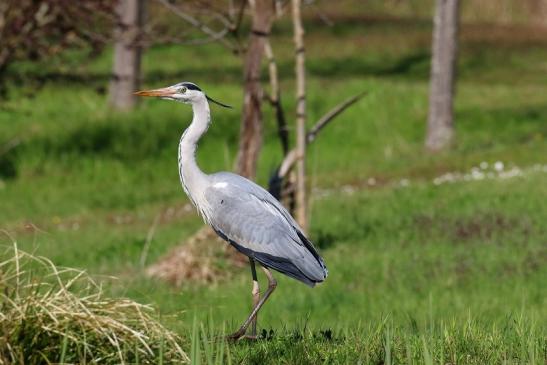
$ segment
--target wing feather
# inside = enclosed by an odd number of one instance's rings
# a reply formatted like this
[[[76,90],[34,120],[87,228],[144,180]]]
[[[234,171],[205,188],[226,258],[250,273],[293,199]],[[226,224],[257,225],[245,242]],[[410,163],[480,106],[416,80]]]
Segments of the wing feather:
[[[233,245],[240,251],[267,266],[304,282],[311,286],[326,279],[327,271],[323,261],[312,244],[305,236],[298,225],[282,205],[264,189],[250,181],[238,175],[227,173],[212,174],[214,183],[204,192],[208,207],[208,220],[218,234]]]

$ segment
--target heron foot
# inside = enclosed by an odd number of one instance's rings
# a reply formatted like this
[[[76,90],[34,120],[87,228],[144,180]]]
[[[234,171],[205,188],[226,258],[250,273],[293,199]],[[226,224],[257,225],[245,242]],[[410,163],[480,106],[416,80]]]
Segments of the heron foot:
[[[239,330],[227,336],[226,335],[226,339],[230,341],[234,341],[234,342],[246,337],[246,329],[244,328],[240,328]]]
[[[235,333],[227,336],[226,338],[228,341],[235,342],[244,340],[252,342],[256,341],[260,338],[256,335],[252,335],[246,334],[240,335],[239,331]]]
[[[258,336],[256,335],[246,335],[248,334],[244,335],[241,339],[244,339],[250,341],[256,341],[258,340]]]

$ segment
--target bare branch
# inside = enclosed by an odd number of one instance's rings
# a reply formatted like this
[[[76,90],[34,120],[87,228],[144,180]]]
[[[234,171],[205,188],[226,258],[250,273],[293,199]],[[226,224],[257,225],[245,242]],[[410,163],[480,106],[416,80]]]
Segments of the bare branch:
[[[336,117],[353,104],[362,98],[367,92],[363,90],[363,92],[351,97],[337,105],[319,119],[315,125],[309,130],[306,136],[307,142],[308,144],[312,142],[316,137],[320,130],[322,129]]]
[[[287,174],[291,169],[299,157],[295,149],[293,149],[287,154],[282,162],[278,172],[278,176],[282,178],[286,176]]]
[[[284,7],[286,6],[286,2],[285,5],[282,0],[275,0],[275,4],[276,16],[277,18],[281,18],[284,12]]]
[[[89,44],[94,50],[99,47],[97,37],[91,38],[86,33],[92,29],[98,29],[97,32],[110,28],[108,25],[113,21],[113,17],[105,14],[112,14],[115,2],[106,0],[91,0],[83,2],[63,0],[44,0],[40,1],[26,0],[0,0],[0,73],[4,72],[10,63],[31,57],[36,58],[41,58],[56,54],[64,49]],[[0,89],[4,84],[4,79],[0,76]]]
[[[148,46],[151,44],[159,45],[157,44],[174,44],[192,46],[197,45],[201,45],[210,43],[215,42],[224,37],[228,33],[228,29],[224,29],[216,34],[218,35],[214,37],[206,37],[202,38],[194,39],[183,40],[176,37],[162,37],[149,41],[145,40],[141,41],[144,46]]]
[[[315,1],[310,4],[313,5],[315,11],[321,21],[323,21],[324,24],[330,27],[334,26],[335,24],[320,8],[317,3]]]
[[[237,38],[242,21],[245,8],[247,4],[247,0],[243,0],[241,3],[237,16],[236,20],[232,27],[231,31],[236,37]]]
[[[232,22],[222,14],[220,13],[212,13],[212,15],[210,11],[207,11],[206,14],[211,16],[212,18],[217,20],[224,25],[227,29],[228,30],[232,28],[233,26]]]
[[[233,51],[237,50],[232,43],[228,41],[224,38],[225,32],[223,31],[217,32],[208,27],[207,25],[198,20],[182,11],[178,8],[166,0],[155,0],[170,10],[175,14],[193,26],[209,36],[213,39],[217,40]]]
[[[364,91],[351,97],[337,105],[317,121],[317,123],[306,133],[306,144],[312,143],[316,138],[318,134],[326,125],[332,121],[345,110],[363,97],[368,92]],[[293,149],[286,154],[277,172],[276,172],[279,178],[284,178],[294,165],[299,158],[303,157],[298,155],[296,149]]]

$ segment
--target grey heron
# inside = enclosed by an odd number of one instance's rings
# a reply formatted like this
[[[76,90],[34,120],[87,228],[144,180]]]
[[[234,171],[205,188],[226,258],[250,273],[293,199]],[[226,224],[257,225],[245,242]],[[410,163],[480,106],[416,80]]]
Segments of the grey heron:
[[[178,164],[180,180],[184,190],[206,223],[210,225],[219,236],[249,258],[253,283],[252,289],[253,305],[252,312],[239,329],[228,337],[238,339],[245,336],[248,328],[252,323],[250,338],[256,338],[257,313],[278,285],[270,270],[275,270],[304,283],[311,287],[327,278],[327,270],[323,260],[302,230],[286,209],[267,191],[253,182],[241,176],[228,172],[206,174],[198,167],[195,156],[198,142],[211,124],[209,101],[224,107],[231,107],[209,98],[195,83],[183,82],[171,86],[159,89],[139,91],[134,94],[141,96],[150,96],[190,104],[193,109],[193,118],[191,123],[181,136],[178,151]],[[261,264],[268,280],[268,288],[261,298],[260,294],[255,265],[255,261]]]

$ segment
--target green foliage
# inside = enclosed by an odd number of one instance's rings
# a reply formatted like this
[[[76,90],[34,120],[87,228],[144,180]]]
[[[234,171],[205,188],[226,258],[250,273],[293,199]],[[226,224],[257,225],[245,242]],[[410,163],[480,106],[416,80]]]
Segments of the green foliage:
[[[312,145],[307,158],[311,193],[311,239],[320,246],[331,274],[325,283],[312,290],[278,275],[279,287],[259,316],[259,327],[266,330],[259,341],[228,344],[222,339],[250,312],[251,288],[249,270],[233,268],[230,279],[206,287],[187,282],[179,290],[148,279],[142,271],[141,257],[148,241],[146,264],[153,262],[197,230],[202,224],[183,194],[178,181],[176,155],[177,142],[191,115],[188,107],[164,101],[144,101],[137,110],[123,115],[108,109],[104,93],[110,66],[110,53],[88,62],[79,54],[62,55],[43,64],[17,64],[7,76],[9,98],[0,107],[0,227],[10,232],[25,250],[49,257],[56,265],[84,268],[93,273],[119,277],[102,288],[109,297],[128,297],[142,303],[151,303],[164,314],[163,323],[186,339],[180,344],[194,363],[369,363],[373,364],[544,363],[547,354],[545,285],[546,269],[547,174],[541,170],[547,161],[547,125],[545,60],[547,41],[524,28],[463,26],[456,111],[457,144],[453,150],[433,156],[423,150],[427,102],[429,23],[422,20],[370,19],[353,18],[328,27],[316,22],[309,23],[306,45],[310,75],[308,101],[310,124],[337,102],[366,89],[369,94],[327,127]],[[144,71],[146,86],[163,86],[187,79],[196,82],[213,97],[237,107],[241,99],[240,60],[216,45],[200,47],[154,47],[146,52]],[[213,107],[213,125],[197,151],[200,164],[206,171],[232,170],[241,113]],[[293,111],[290,24],[275,24],[273,43],[281,74],[284,104],[290,121]],[[495,163],[522,167],[526,173],[513,178],[433,184],[434,177],[453,171],[465,173],[482,162]],[[281,157],[272,110],[265,108],[265,142],[257,180],[263,185]],[[62,326],[54,340],[52,361],[71,360],[73,344]],[[156,363],[169,363],[168,342],[156,342]],[[146,361],[134,342],[126,348],[140,356],[136,363]],[[147,238],[157,219],[154,236]]]
[[[541,332],[535,323],[523,323],[522,318],[511,318],[501,323],[487,324],[471,319],[461,322],[437,323],[424,330],[394,324],[392,320],[386,318],[377,324],[337,331],[328,330],[312,331],[305,329],[283,332],[279,334],[270,333],[256,343],[242,342],[230,347],[235,362],[250,364],[373,364],[476,364],[521,363],[540,364],[542,353],[545,349],[545,344],[541,339]],[[517,333],[527,334],[520,338]]]

